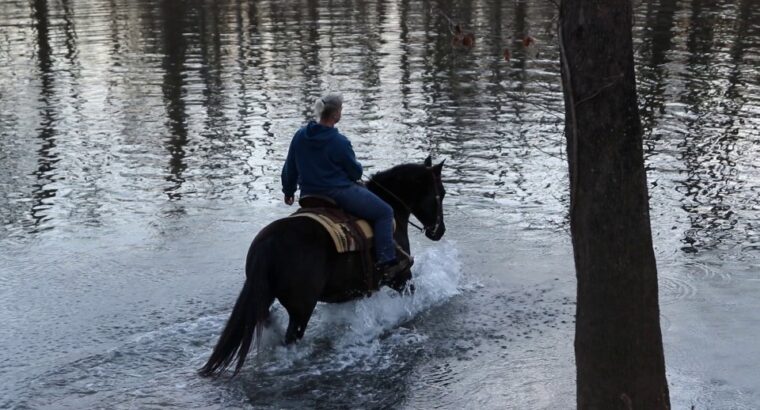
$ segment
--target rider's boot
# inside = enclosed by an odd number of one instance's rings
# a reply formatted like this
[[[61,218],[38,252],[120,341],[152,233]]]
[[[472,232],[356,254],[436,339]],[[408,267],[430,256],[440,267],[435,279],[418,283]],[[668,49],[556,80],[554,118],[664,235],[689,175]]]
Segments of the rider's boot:
[[[414,258],[402,252],[400,257],[395,258],[388,261],[377,263],[375,266],[376,271],[381,275],[381,283],[390,283],[401,273],[408,269],[414,264]]]

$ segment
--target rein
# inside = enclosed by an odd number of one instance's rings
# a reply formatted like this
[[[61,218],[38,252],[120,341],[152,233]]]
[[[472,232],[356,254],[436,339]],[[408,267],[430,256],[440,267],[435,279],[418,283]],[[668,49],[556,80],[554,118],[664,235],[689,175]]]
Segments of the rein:
[[[434,232],[438,229],[442,215],[442,211],[440,201],[440,196],[435,175],[433,175],[433,178],[436,202],[438,206],[438,211],[435,225],[432,228],[426,225],[422,227],[410,220],[406,221],[411,225],[423,233],[429,231]],[[413,215],[411,208],[399,197],[372,177],[368,177],[368,181],[372,182],[387,193],[402,205],[410,215]]]

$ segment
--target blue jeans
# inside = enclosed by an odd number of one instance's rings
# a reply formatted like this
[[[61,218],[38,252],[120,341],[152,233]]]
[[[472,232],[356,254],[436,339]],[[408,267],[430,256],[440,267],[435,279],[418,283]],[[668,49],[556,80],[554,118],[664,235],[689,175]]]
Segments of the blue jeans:
[[[369,221],[373,224],[375,254],[377,263],[387,262],[396,258],[396,251],[392,235],[393,227],[393,209],[383,200],[361,185],[356,184],[348,187],[332,189],[324,194],[335,200],[339,206],[349,213],[358,217]]]

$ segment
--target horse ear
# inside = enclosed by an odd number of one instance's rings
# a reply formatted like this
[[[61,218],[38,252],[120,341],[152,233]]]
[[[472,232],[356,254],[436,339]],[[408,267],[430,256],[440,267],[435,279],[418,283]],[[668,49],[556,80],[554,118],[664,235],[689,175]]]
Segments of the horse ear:
[[[424,164],[427,167],[431,167],[432,165],[432,159],[430,155],[425,159]]]
[[[443,160],[438,164],[433,167],[434,172],[438,175],[440,176],[442,171],[442,170],[445,160]]]

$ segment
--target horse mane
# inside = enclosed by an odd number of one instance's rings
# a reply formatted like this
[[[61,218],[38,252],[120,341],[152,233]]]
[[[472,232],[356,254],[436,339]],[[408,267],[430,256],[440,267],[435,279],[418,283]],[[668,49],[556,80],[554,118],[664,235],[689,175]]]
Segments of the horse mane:
[[[397,165],[389,169],[373,174],[371,179],[381,182],[390,182],[390,180],[402,178],[407,179],[410,174],[421,174],[429,169],[425,165],[413,163],[403,164]]]
[[[419,196],[420,184],[424,183],[423,175],[428,171],[428,167],[422,164],[408,163],[395,166],[387,170],[381,171],[372,175],[367,185],[369,189],[382,197],[386,196],[384,190],[386,189],[390,190],[397,196],[407,200]]]

